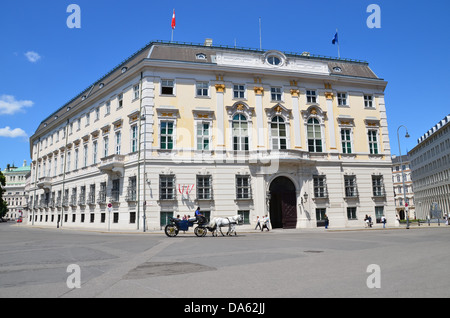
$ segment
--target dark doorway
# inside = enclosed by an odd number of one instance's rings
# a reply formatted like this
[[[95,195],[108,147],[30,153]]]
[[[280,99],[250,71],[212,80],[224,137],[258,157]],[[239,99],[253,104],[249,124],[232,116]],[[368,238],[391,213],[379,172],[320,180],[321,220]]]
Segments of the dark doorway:
[[[296,228],[297,222],[297,210],[296,205],[297,201],[296,194],[296,189],[294,184],[289,178],[283,177],[279,177],[272,181],[269,189],[271,197],[270,202],[270,219],[272,227],[275,228],[291,229]]]

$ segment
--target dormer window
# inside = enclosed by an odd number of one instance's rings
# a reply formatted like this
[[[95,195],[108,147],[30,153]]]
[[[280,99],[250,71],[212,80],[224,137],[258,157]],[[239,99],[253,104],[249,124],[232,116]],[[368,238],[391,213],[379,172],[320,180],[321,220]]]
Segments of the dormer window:
[[[196,59],[201,60],[206,60],[206,55],[203,53],[199,53],[197,54],[196,55]]]
[[[277,66],[281,64],[281,59],[279,57],[275,56],[270,56],[267,58],[267,62],[271,65]]]

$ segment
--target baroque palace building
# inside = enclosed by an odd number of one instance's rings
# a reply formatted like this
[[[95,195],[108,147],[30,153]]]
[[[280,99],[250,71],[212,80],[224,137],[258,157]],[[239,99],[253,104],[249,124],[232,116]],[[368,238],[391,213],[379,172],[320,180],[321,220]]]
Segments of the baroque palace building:
[[[387,83],[375,75],[366,62],[314,56],[308,53],[288,53],[215,46],[209,40],[203,45],[157,41],[149,44],[69,102],[44,119],[30,140],[32,172],[29,195],[29,223],[84,228],[123,229],[144,231],[162,229],[169,216],[192,216],[198,206],[207,217],[244,215],[244,223],[254,226],[257,216],[269,215],[273,228],[313,228],[323,226],[326,215],[332,227],[363,227],[365,215],[371,215],[374,221],[385,215],[389,224],[394,224],[395,214],[391,157],[384,94]]]

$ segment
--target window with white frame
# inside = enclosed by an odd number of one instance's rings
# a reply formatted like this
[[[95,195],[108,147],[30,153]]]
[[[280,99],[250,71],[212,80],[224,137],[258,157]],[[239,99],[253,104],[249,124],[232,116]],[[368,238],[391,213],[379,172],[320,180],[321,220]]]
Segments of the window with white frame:
[[[105,105],[106,109],[105,112],[105,116],[110,114],[111,110],[111,102],[109,101],[107,101]]]
[[[306,91],[307,103],[317,103],[317,92],[314,90],[308,90]]]
[[[238,114],[234,116],[232,123],[233,148],[233,150],[242,151],[242,150],[246,151],[249,150],[249,136],[248,123],[246,117],[242,114]]]
[[[209,83],[207,82],[197,82],[196,85],[196,96],[199,97],[208,97],[209,95]]]
[[[98,106],[95,110],[95,117],[96,115],[95,121],[99,120],[100,118],[100,109]]]
[[[323,151],[322,142],[321,131],[321,127],[319,122],[318,119],[314,118],[310,118],[307,123],[307,130],[308,146],[309,152],[321,152]]]
[[[121,153],[121,131],[117,131],[115,134],[115,154],[120,155]]]
[[[211,176],[197,175],[197,199],[200,200],[208,200],[212,199],[212,184],[211,180],[212,180]]]
[[[210,150],[210,123],[208,122],[198,122],[197,125],[197,150]]]
[[[95,141],[93,143],[93,164],[96,164],[97,163],[98,151],[98,143],[99,142]]]
[[[109,136],[108,138],[107,136],[103,138],[103,157],[107,157],[108,156],[109,140]]]
[[[118,96],[118,107],[116,108],[120,108],[123,107],[123,93],[120,93]]]
[[[313,176],[314,198],[324,198],[328,197],[327,187],[326,182],[326,177],[323,175],[315,175],[317,176]]]
[[[174,81],[172,80],[161,80],[161,95],[174,95]]]
[[[79,149],[77,149],[79,148],[75,149],[74,167],[75,171],[76,170],[78,169],[79,157]]]
[[[236,178],[236,198],[239,199],[250,199],[251,197],[251,189],[250,176],[246,175],[237,175]]]
[[[370,154],[377,154],[379,153],[378,138],[378,130],[368,130],[368,136],[369,148]]]
[[[140,95],[140,85],[138,84],[136,85],[134,85],[133,89],[134,99],[139,99]]]
[[[83,167],[87,167],[88,163],[88,145],[84,145],[83,162]]]
[[[373,175],[372,178],[372,184],[373,196],[376,197],[381,197],[385,195],[384,187],[383,178],[382,176],[377,176]]]
[[[337,98],[339,107],[340,106],[345,106],[349,105],[347,103],[347,95],[348,94],[340,92],[342,93],[337,93]]]
[[[138,150],[138,127],[137,125],[133,125],[131,128],[131,152],[137,152]]]
[[[167,150],[172,150],[174,147],[174,122],[172,121],[161,121],[160,124],[160,149]]]
[[[160,194],[159,196],[160,200],[171,200],[175,199],[176,192],[175,191],[175,176],[173,175],[160,175]]]
[[[282,99],[282,91],[280,87],[271,87],[271,100],[274,101],[281,101]]]
[[[375,107],[373,105],[373,96],[371,95],[364,95],[364,104],[366,108],[371,108]]]
[[[345,196],[345,197],[349,198],[358,196],[356,180],[356,176],[352,175],[348,175],[350,176],[344,176]]]
[[[351,154],[352,152],[351,130],[352,129],[341,129],[341,139],[342,149],[342,153],[347,154]]]
[[[241,84],[236,84],[234,85],[233,86],[233,93],[234,98],[239,99],[244,99],[245,97],[245,85]]]
[[[275,116],[272,120],[271,125],[272,150],[284,149],[287,149],[287,140],[286,125],[283,118],[280,116]]]

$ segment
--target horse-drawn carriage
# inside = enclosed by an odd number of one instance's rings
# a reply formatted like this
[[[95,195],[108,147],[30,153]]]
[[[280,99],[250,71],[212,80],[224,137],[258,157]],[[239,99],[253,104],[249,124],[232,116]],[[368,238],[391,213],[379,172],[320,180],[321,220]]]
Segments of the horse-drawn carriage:
[[[188,231],[190,227],[194,227],[197,223],[197,225],[194,229],[194,232],[197,237],[202,237],[206,236],[208,231],[212,232],[212,236],[217,236],[219,231],[220,231],[223,237],[224,235],[220,227],[228,226],[229,228],[227,235],[231,235],[233,232],[236,236],[235,226],[239,224],[243,219],[241,215],[237,215],[233,217],[219,218],[214,218],[210,223],[205,217],[199,217],[186,220],[182,220],[175,218],[169,218],[169,224],[165,228],[165,234],[169,237],[176,237],[180,231]]]

